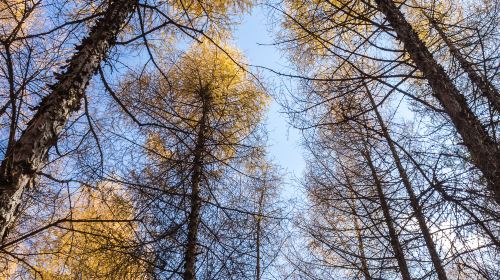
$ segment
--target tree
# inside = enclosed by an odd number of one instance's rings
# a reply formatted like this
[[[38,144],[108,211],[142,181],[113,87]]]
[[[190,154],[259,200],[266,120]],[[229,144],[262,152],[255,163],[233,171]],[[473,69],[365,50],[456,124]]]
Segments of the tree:
[[[276,46],[283,48],[291,63],[289,74],[266,68],[285,81],[278,96],[290,118],[290,123],[302,132],[307,167],[298,190],[287,186],[280,171],[266,154],[267,130],[264,122],[269,92],[241,52],[230,44],[232,27],[256,2],[247,0],[169,1],[101,0],[92,1],[8,0],[0,2],[0,172],[0,278],[179,279],[440,279],[499,279],[500,179],[498,80],[498,5],[495,1],[373,0],[292,0],[269,2],[276,25]],[[281,191],[300,200],[284,203]]]
[[[99,71],[105,75],[104,63],[113,68],[112,61],[119,55],[128,55],[128,53],[110,52],[121,47],[135,48],[140,47],[153,63],[157,71],[162,72],[161,68],[156,62],[155,46],[151,37],[157,36],[172,43],[168,46],[174,50],[176,40],[182,40],[180,34],[192,39],[202,36],[220,37],[226,34],[228,24],[232,23],[231,18],[249,8],[253,2],[245,1],[216,1],[184,3],[156,1],[145,3],[133,0],[118,0],[116,1],[103,1],[51,2],[42,8],[39,1],[27,1],[6,5],[7,20],[18,23],[2,38],[7,65],[14,61],[9,54],[10,46],[26,43],[28,51],[27,62],[38,62],[30,57],[33,50],[28,43],[50,39],[54,41],[54,49],[63,54],[47,65],[46,71],[53,71],[52,66],[62,66],[62,72],[46,76],[47,88],[42,82],[42,93],[33,80],[26,79],[26,84],[19,87],[21,94],[10,89],[10,98],[1,105],[1,115],[9,114],[9,142],[3,153],[2,163],[0,169],[0,233],[4,241],[6,237],[7,230],[18,217],[23,194],[27,186],[36,185],[37,174],[54,158],[58,158],[60,154],[56,151],[56,156],[48,152],[59,143],[65,142],[67,129],[74,123],[72,118],[82,109],[88,121],[89,131],[94,140],[99,154],[101,170],[104,164],[103,153],[94,124],[95,120],[90,114],[89,105],[91,98],[84,93],[95,73]],[[33,20],[34,14],[36,19],[47,17],[55,17],[54,24],[40,25],[23,35],[24,26],[28,20]],[[70,55],[61,50],[77,43],[76,52]],[[8,66],[7,84],[13,84],[12,67]],[[52,58],[52,49],[42,49],[43,53],[41,57]],[[19,120],[20,112],[37,111],[24,116],[23,122]],[[30,98],[35,101],[27,105],[20,101]],[[123,107],[123,103],[113,95],[114,102]],[[36,88],[24,94],[23,90],[31,87]],[[34,68],[28,63],[27,74]],[[16,102],[27,108],[17,108]],[[17,11],[22,14],[21,18],[13,11]],[[71,37],[67,41],[59,38]],[[102,82],[109,86],[108,81]]]
[[[410,80],[417,79],[404,53],[375,37],[387,35],[383,30],[365,28],[360,21],[371,18],[370,9],[363,10],[359,1],[343,5],[336,3],[324,3],[330,10],[321,6],[301,6],[296,15],[294,11],[286,15],[293,28],[286,38],[288,43],[292,42],[293,59],[297,59],[298,74],[289,76],[300,79],[301,84],[288,109],[295,126],[306,131],[305,145],[311,154],[305,184],[310,192],[312,208],[310,221],[303,226],[312,239],[312,258],[299,258],[293,266],[299,271],[301,265],[309,264],[308,272],[300,271],[311,278],[342,277],[350,272],[359,277],[368,273],[372,277],[389,278],[390,266],[380,264],[384,258],[374,254],[367,249],[369,241],[378,240],[380,248],[390,248],[391,259],[398,261],[400,277],[434,277],[445,279],[453,274],[452,267],[462,262],[454,260],[461,254],[467,255],[475,270],[470,274],[487,279],[496,276],[488,266],[495,262],[490,259],[484,267],[478,254],[483,249],[495,255],[495,240],[482,225],[495,228],[498,211],[495,204],[490,210],[482,209],[486,197],[470,196],[473,188],[484,186],[484,182],[474,180],[476,175],[461,164],[469,158],[458,156],[452,142],[435,132],[434,127],[448,127],[441,122],[436,125],[436,119],[422,114],[415,102],[439,112],[434,103],[422,98],[418,81],[408,84]],[[377,196],[384,219],[363,213],[376,213],[375,199],[364,190],[369,185],[374,192],[379,184]],[[449,246],[449,242],[469,248],[467,252],[446,254],[441,253]],[[306,21],[321,12],[334,15],[323,21]],[[474,245],[463,236],[470,234],[480,238],[481,246]],[[443,203],[443,196],[450,202],[447,192],[453,192],[461,202]],[[361,205],[359,210],[344,201],[354,198]],[[453,241],[444,241],[442,231],[454,235]],[[447,191],[440,192],[439,180],[447,181]],[[380,221],[385,221],[384,237],[374,234],[382,231],[379,226]],[[372,171],[371,180],[360,181],[367,176],[367,170]],[[350,22],[342,18],[344,14],[355,17]],[[418,124],[419,132],[411,130],[413,124]],[[464,210],[463,203],[469,205],[473,211]],[[381,107],[385,109],[387,119],[380,113]],[[387,56],[378,55],[377,51],[388,52]],[[474,182],[467,188],[464,182]],[[486,212],[494,215],[488,220]],[[406,103],[409,96],[414,103]],[[391,119],[389,127],[383,124]],[[404,255],[419,256],[410,259]],[[369,222],[378,226],[370,228]],[[338,226],[340,222],[347,226]]]
[[[486,130],[480,118],[480,113],[473,110],[464,92],[459,91],[456,84],[431,52],[431,48],[427,46],[422,38],[432,33],[428,32],[417,34],[412,22],[408,21],[402,11],[404,3],[400,6],[393,1],[335,1],[331,2],[288,1],[283,11],[285,15],[284,27],[288,30],[283,32],[284,42],[292,47],[292,59],[297,62],[298,69],[303,72],[296,76],[312,79],[338,81],[342,78],[342,73],[346,68],[357,73],[343,82],[358,87],[362,86],[361,80],[379,82],[385,78],[393,78],[384,85],[391,89],[391,93],[399,92],[440,113],[445,113],[460,136],[470,155],[471,162],[481,171],[486,181],[486,186],[495,198],[497,193],[498,169],[498,146],[495,139]],[[428,82],[433,100],[428,101],[407,90],[402,86],[414,79],[416,83],[423,78]],[[420,6],[415,8],[408,6],[405,11],[411,14],[414,9],[418,10]],[[392,43],[394,39],[401,42],[402,47]],[[381,66],[374,68],[368,65],[377,63]],[[390,40],[391,44],[386,44],[384,39]],[[426,29],[420,25],[419,30]]]
[[[500,204],[500,172],[499,151],[498,146],[494,140],[488,134],[479,120],[470,109],[464,97],[460,93],[443,69],[435,60],[424,44],[404,17],[393,1],[380,0],[376,2],[380,11],[385,15],[388,21],[394,29],[399,39],[405,45],[405,49],[421,72],[428,81],[435,95],[450,118],[472,156],[472,160],[482,172],[488,182],[488,186],[494,195],[497,203]]]
[[[0,169],[0,235],[3,241],[7,234],[7,230],[17,216],[17,210],[21,202],[21,197],[26,187],[33,184],[36,172],[40,171],[50,148],[56,143],[58,135],[73,112],[78,111],[86,88],[90,80],[116,39],[117,34],[137,5],[135,1],[125,0],[121,1],[112,1],[104,14],[91,30],[87,38],[77,47],[77,51],[70,60],[66,70],[58,76],[58,82],[52,85],[52,92],[44,98],[37,112],[30,121],[20,137],[16,141],[12,141],[6,151]],[[11,102],[12,107],[17,102]]]
[[[246,165],[252,165],[252,157],[261,157],[264,148],[258,143],[262,138],[259,124],[268,101],[265,92],[251,75],[237,63],[243,61],[242,54],[225,44],[214,45],[207,42],[192,46],[173,63],[166,76],[146,74],[123,82],[122,91],[128,95],[128,102],[142,122],[162,124],[157,128],[148,130],[147,151],[151,162],[135,181],[157,188],[139,190],[140,197],[155,221],[151,226],[168,228],[176,224],[181,225],[180,233],[172,240],[157,240],[166,248],[179,248],[159,251],[158,256],[171,272],[177,273],[178,268],[183,266],[183,279],[195,279],[196,275],[200,277],[217,278],[218,273],[230,277],[247,277],[249,263],[243,260],[244,248],[251,245],[249,237],[253,235],[250,221],[253,215],[260,215],[257,208],[250,207],[241,195],[242,191],[253,184],[251,180],[262,180],[256,177],[243,184],[242,177],[250,176],[244,170]],[[170,213],[162,213],[150,208],[150,204],[160,208],[171,208]],[[197,269],[198,259],[204,255],[204,268]],[[220,267],[221,271],[210,269],[210,265]],[[183,250],[183,255],[178,254],[175,250]],[[239,227],[235,221],[241,221]],[[243,254],[237,257],[233,254]]]

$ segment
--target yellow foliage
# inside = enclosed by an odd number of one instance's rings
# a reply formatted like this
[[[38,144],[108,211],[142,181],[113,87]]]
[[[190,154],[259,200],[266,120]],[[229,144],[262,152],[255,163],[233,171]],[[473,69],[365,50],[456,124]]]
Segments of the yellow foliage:
[[[163,142],[159,134],[155,133],[149,133],[146,142],[146,148],[151,151],[151,155],[152,157],[159,156],[163,158],[171,158],[173,154],[172,151],[168,150],[163,144]]]
[[[51,228],[46,238],[37,241],[34,247],[41,249],[36,256],[33,266],[38,272],[33,272],[34,276],[44,279],[145,279],[146,264],[130,255],[130,250],[134,243],[134,224],[130,221],[133,217],[133,207],[125,196],[111,184],[100,184],[96,190],[86,189],[82,192],[79,199],[73,207],[71,217],[76,222],[68,222],[60,224],[58,228]]]
[[[462,19],[462,12],[461,7],[454,7],[452,1],[441,1],[417,0],[412,0],[411,3],[414,9],[410,9],[406,16],[408,20],[419,37],[428,46],[432,46],[435,42],[440,40],[436,34],[432,34],[432,26],[431,19],[437,22],[447,24]],[[440,25],[441,28],[445,29],[445,25]]]
[[[195,133],[203,115],[202,104],[204,98],[209,98],[208,126],[209,126],[207,138],[219,144],[218,149],[211,152],[222,159],[231,157],[234,152],[234,146],[250,133],[261,120],[263,112],[269,101],[267,95],[252,76],[234,61],[243,62],[243,57],[241,53],[227,45],[222,45],[223,50],[210,43],[203,43],[192,46],[180,59],[169,73],[168,79],[159,79],[156,93],[152,101],[160,107],[165,106],[171,107],[175,113],[164,114],[164,118],[182,129]],[[159,154],[172,153],[165,148],[159,145],[158,136],[149,136],[148,145],[156,148]],[[168,104],[164,104],[166,100],[173,100]]]
[[[213,38],[226,39],[230,37],[229,31],[234,24],[234,20],[244,13],[249,11],[255,2],[254,0],[237,0],[233,1],[229,0],[167,0],[164,4],[164,10],[177,24],[195,29],[203,30],[204,34]],[[162,39],[170,40],[173,36],[169,33],[176,29],[168,30],[167,28],[166,33],[162,34]]]
[[[330,51],[340,54],[339,50],[363,52],[358,46],[368,38],[374,39],[371,34],[375,30],[372,21],[379,21],[375,18],[382,15],[377,9],[376,1],[356,0],[336,0],[332,1],[318,0],[285,0],[285,18],[283,26],[287,32],[284,39],[295,44],[291,58],[299,65],[310,65],[316,62],[318,58],[323,56],[336,57]],[[459,21],[462,17],[461,7],[452,1],[414,0],[410,1],[394,0],[395,4],[400,6],[403,13],[418,35],[428,46],[432,46],[439,40],[432,30],[429,20],[424,14],[432,15],[433,19],[440,22],[450,23]]]
[[[28,13],[27,7],[30,8],[25,1],[21,0],[2,0],[0,3],[0,36],[8,36],[12,34],[10,33],[20,25],[20,29],[21,31],[29,26],[33,21],[27,19]]]
[[[336,44],[346,44],[346,48],[351,48],[351,40],[355,39],[354,33],[367,34],[372,28],[370,24],[366,24],[372,7],[362,0],[335,0],[331,1],[317,0],[285,0],[285,11],[287,15],[283,24],[284,28],[289,31],[290,40],[294,40],[299,47],[296,54],[293,58],[297,59],[297,63],[302,63],[307,64],[311,62],[304,60],[304,53],[313,56],[327,54],[329,48]]]
[[[169,6],[178,11],[183,12],[187,12],[191,18],[206,16],[209,18],[216,18],[229,13],[241,13],[249,10],[252,6],[254,1],[252,0],[239,0],[235,1],[227,0],[169,0]]]

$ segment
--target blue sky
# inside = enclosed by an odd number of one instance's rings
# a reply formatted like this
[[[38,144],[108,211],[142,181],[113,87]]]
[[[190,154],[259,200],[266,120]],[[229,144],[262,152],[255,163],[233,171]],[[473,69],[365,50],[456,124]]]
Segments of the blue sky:
[[[252,12],[244,16],[240,25],[235,27],[234,40],[238,48],[244,52],[249,62],[253,65],[264,66],[276,70],[286,72],[287,59],[275,46],[268,45],[274,41],[273,35],[269,30],[269,25],[266,16],[266,11],[260,6],[256,6]],[[285,182],[290,183],[297,177],[301,176],[305,166],[303,156],[303,152],[300,146],[300,131],[290,126],[287,122],[287,116],[282,113],[283,109],[273,100],[268,114],[267,125],[269,132],[269,155],[286,173]],[[271,89],[279,87],[279,79],[276,75],[264,70],[261,73],[265,81],[271,85]]]

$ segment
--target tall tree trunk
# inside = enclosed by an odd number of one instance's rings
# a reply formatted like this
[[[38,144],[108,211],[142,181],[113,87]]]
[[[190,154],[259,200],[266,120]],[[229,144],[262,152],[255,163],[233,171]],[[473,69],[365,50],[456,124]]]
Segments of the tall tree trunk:
[[[256,280],[260,280],[261,278],[261,225],[263,217],[264,195],[265,197],[265,187],[263,187],[260,192],[259,196],[258,207],[258,213],[256,227]]]
[[[7,234],[8,228],[16,218],[22,195],[25,188],[33,183],[37,173],[45,163],[49,148],[55,145],[59,134],[72,114],[79,110],[82,97],[91,78],[115,42],[117,34],[135,8],[138,0],[112,0],[104,14],[91,29],[89,34],[76,49],[77,51],[70,60],[65,72],[58,76],[58,81],[51,88],[52,92],[43,99],[38,110],[28,124],[25,130],[6,155],[0,167],[0,238],[3,243]]]
[[[433,28],[436,30],[443,41],[448,48],[453,57],[458,61],[460,65],[467,75],[473,84],[475,84],[485,98],[489,101],[493,108],[497,113],[500,113],[500,94],[495,87],[488,78],[477,71],[472,63],[468,61],[464,55],[460,51],[451,41],[436,21],[425,13],[424,14],[429,20]]]
[[[185,255],[185,261],[184,280],[192,280],[196,279],[196,263],[197,247],[198,233],[200,221],[200,212],[202,204],[200,190],[200,186],[203,175],[204,163],[207,135],[209,126],[210,94],[207,90],[201,90],[200,94],[202,101],[202,114],[200,119],[198,132],[194,151],[193,166],[191,180],[191,192],[190,201],[191,207],[188,219],[188,230],[187,243]]]
[[[346,176],[346,182],[349,187],[349,200],[347,201],[352,212],[353,218],[354,228],[358,245],[359,254],[359,258],[361,263],[361,272],[366,280],[372,279],[370,273],[369,267],[367,261],[365,251],[365,246],[362,234],[362,230],[359,223],[360,219],[356,209],[356,202],[360,200],[360,198],[355,191],[350,179],[349,176]],[[346,174],[345,168],[341,164],[342,173]]]
[[[403,147],[395,142],[393,144],[397,145],[400,150],[404,152],[407,157],[408,157],[415,167],[433,189],[437,190],[438,192],[444,200],[453,203],[459,207],[472,218],[472,220],[482,228],[485,233],[500,250],[500,242],[497,237],[486,225],[484,220],[482,220],[470,209],[459,199],[453,197],[447,193],[442,182],[441,182],[436,178],[430,179],[415,158],[412,155],[412,154]]]
[[[361,228],[359,224],[359,221],[357,212],[355,207],[356,206],[351,204],[350,206],[354,217],[353,217],[356,236],[358,244],[358,248],[360,257],[361,265],[361,270],[364,276],[365,280],[369,280],[372,279],[369,270],[368,264],[366,258],[365,252],[364,243],[361,232]]]
[[[395,31],[399,40],[403,43],[406,50],[418,68],[423,74],[428,81],[434,95],[438,100],[451,120],[458,132],[461,136],[464,143],[471,155],[472,161],[475,165],[482,173],[487,182],[488,187],[492,192],[497,203],[500,204],[500,152],[498,147],[494,140],[490,137],[485,129],[469,107],[464,96],[460,94],[458,90],[448,76],[442,66],[438,64],[423,42],[419,38],[411,26],[406,20],[404,16],[392,0],[375,0],[379,9],[385,16],[387,20]]]
[[[376,190],[379,201],[381,206],[385,222],[389,233],[389,237],[392,248],[400,270],[401,275],[403,280],[411,280],[411,278],[405,256],[395,228],[393,223],[393,219],[390,213],[389,205],[386,200],[385,195],[382,188],[382,183],[379,178],[377,172],[370,156],[369,152],[366,151],[362,154],[365,158],[372,175]]]
[[[418,222],[420,230],[424,238],[426,246],[430,255],[439,280],[447,280],[447,276],[428,227],[418,200],[408,176],[402,164],[398,153],[383,119],[378,110],[374,99],[367,86],[366,88],[368,97],[382,131],[382,133],[389,147],[392,156],[401,179],[409,197],[411,207]]]

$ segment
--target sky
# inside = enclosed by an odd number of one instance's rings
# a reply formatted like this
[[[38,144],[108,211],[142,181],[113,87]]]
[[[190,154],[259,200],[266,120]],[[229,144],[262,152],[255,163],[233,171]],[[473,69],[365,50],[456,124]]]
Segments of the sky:
[[[269,23],[264,8],[260,6],[256,6],[251,13],[246,14],[239,25],[235,27],[234,38],[235,44],[245,55],[250,64],[270,68],[274,70],[282,71],[286,72],[287,60],[283,53],[274,46],[270,45],[275,39],[270,29]],[[300,131],[290,126],[287,121],[287,116],[282,113],[283,109],[273,98],[268,114],[266,122],[269,134],[268,152],[271,159],[282,168],[285,174],[285,182],[289,187],[294,184],[295,180],[301,176],[305,167],[305,162],[303,158],[303,151],[300,145],[300,140],[301,136]],[[270,88],[272,89],[279,86],[279,77],[268,71],[263,70],[261,73],[265,82],[275,82]]]

